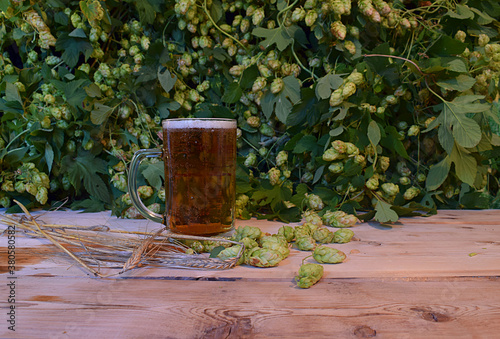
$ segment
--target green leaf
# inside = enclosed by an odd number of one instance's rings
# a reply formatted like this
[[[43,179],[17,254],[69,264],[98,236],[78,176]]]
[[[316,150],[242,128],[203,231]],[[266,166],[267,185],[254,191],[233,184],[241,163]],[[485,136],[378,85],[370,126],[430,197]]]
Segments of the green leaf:
[[[256,65],[252,65],[252,66],[246,68],[243,72],[241,78],[240,84],[241,88],[245,89],[249,89],[252,88],[253,83],[260,74],[260,73],[257,66]]]
[[[486,13],[481,11],[476,8],[471,7],[470,9],[475,13],[478,15],[477,21],[479,25],[487,25],[496,20],[490,16]]]
[[[324,172],[325,166],[326,165],[321,165],[316,171],[313,180],[313,184],[317,183],[321,178]]]
[[[85,91],[89,97],[93,98],[97,97],[101,97],[102,93],[101,94],[101,89],[95,83],[91,83],[90,85],[84,88]]]
[[[155,163],[151,163],[144,165],[142,165],[146,167],[141,172],[150,185],[157,189],[157,190],[161,188],[162,184],[162,179],[164,179],[164,163],[162,162],[157,162]]]
[[[450,155],[452,151],[455,143],[453,135],[451,130],[451,126],[441,125],[438,130],[438,139],[441,145],[445,151]]]
[[[316,96],[320,99],[329,99],[331,95],[332,91],[337,89],[343,84],[343,79],[339,75],[333,74],[327,74],[327,75],[319,79],[316,85],[315,90]]]
[[[223,16],[224,12],[222,9],[222,3],[218,0],[212,0],[212,4],[210,8],[210,15],[215,23],[217,23]]]
[[[22,100],[18,90],[17,86],[9,82],[6,83],[5,94],[5,100],[8,101],[13,101],[17,102],[22,105]]]
[[[77,28],[68,34],[69,37],[80,38],[87,38],[87,36],[84,30],[80,28]]]
[[[163,90],[167,93],[173,88],[177,80],[177,76],[175,74],[172,76],[168,69],[165,68],[164,72],[161,72],[161,67],[158,68],[157,76],[161,86],[162,86]]]
[[[285,95],[290,100],[292,104],[295,104],[300,101],[301,97],[300,92],[300,83],[298,79],[291,75],[284,78],[283,77],[284,84],[283,89],[280,94]],[[287,120],[283,121],[284,122]]]
[[[3,158],[5,164],[10,164],[8,165],[13,166],[22,160],[29,149],[29,147],[23,147],[19,148],[13,149],[5,153],[5,155]]]
[[[226,103],[230,104],[238,102],[241,97],[243,93],[243,92],[241,88],[237,82],[232,82],[226,89],[223,96],[222,97],[222,101]]]
[[[306,152],[314,150],[317,146],[317,140],[315,136],[311,135],[305,135],[298,141],[293,150],[293,153],[297,154]]]
[[[84,88],[90,84],[91,84],[90,80],[86,79],[80,79],[68,82],[64,82],[56,80],[52,80],[51,82],[55,87],[63,92],[65,96],[67,103],[76,108],[80,108],[84,99],[86,100],[87,94]]]
[[[276,116],[281,122],[286,123],[288,117],[292,110],[292,104],[287,98],[283,90],[275,99],[274,101],[276,104],[275,110]]]
[[[85,60],[86,62],[94,50],[90,42],[85,39],[80,38],[72,37],[67,33],[61,33],[57,39],[55,47],[57,51],[63,51],[62,56],[63,61],[70,67],[72,68],[77,65],[80,54],[84,55]]]
[[[261,100],[261,105],[263,114],[265,115],[268,120],[271,118],[272,114],[274,111],[275,99],[276,99],[275,95],[268,91],[269,92],[265,93]]]
[[[372,120],[368,125],[367,134],[370,141],[373,145],[374,146],[378,145],[379,141],[380,143],[381,135],[380,128],[376,122],[377,121]]]
[[[252,34],[258,37],[264,38],[266,39],[259,44],[266,49],[276,43],[277,48],[282,51],[287,47],[293,42],[293,38],[290,37],[286,31],[286,30],[281,27],[276,28],[272,29],[268,29],[260,27],[253,29]]]
[[[383,201],[379,200],[376,204],[375,209],[376,213],[375,214],[374,219],[382,223],[391,222],[396,222],[399,218],[397,213],[393,210],[391,209],[391,205]]]
[[[456,144],[450,156],[451,161],[455,164],[455,170],[456,174],[460,180],[469,185],[473,187],[477,172],[477,162],[475,158],[464,148]]]
[[[459,145],[468,148],[474,147],[481,141],[481,129],[477,122],[465,115],[468,113],[476,113],[483,112],[489,108],[489,105],[480,103],[474,103],[474,101],[478,99],[478,96],[472,95],[458,96],[451,102],[445,101],[443,107],[441,122],[446,122],[451,129],[454,138]],[[443,124],[440,128],[444,128]]]
[[[337,127],[330,130],[329,133],[329,134],[331,137],[335,137],[343,133],[344,129],[345,128],[341,125]]]
[[[164,1],[152,0],[142,0],[138,1],[134,1],[136,7],[139,14],[140,21],[146,24],[153,24],[156,16],[156,12],[160,12],[160,5],[164,3]]]
[[[99,102],[94,103],[94,108],[91,112],[90,117],[93,124],[97,125],[101,125],[105,123],[115,108],[111,107],[110,107]]]
[[[87,199],[73,202],[70,207],[73,210],[82,210],[83,213],[91,213],[104,211],[107,209],[104,203],[105,202],[100,201],[93,197],[89,198],[91,199]]]
[[[438,39],[434,42],[428,50],[428,54],[432,56],[448,56],[459,55],[464,51],[467,46],[467,44],[459,41],[447,35],[443,35]]]
[[[443,62],[443,67],[448,70],[459,73],[464,73],[468,71],[467,66],[464,60],[460,58],[450,58],[452,59],[448,60],[444,63]]]
[[[447,90],[454,90],[463,92],[471,88],[476,83],[476,79],[464,74],[462,74],[454,78],[450,79],[441,81],[438,81],[436,84],[441,87]]]
[[[67,173],[71,184],[78,192],[81,188],[82,182],[85,189],[90,195],[98,199],[107,203],[111,203],[111,198],[107,186],[102,179],[97,173],[107,174],[107,163],[102,159],[97,158],[89,152],[85,151],[79,151],[78,155],[74,157],[70,155],[66,155],[62,160],[61,167],[63,173]]]
[[[464,5],[457,4],[455,8],[456,12],[449,10],[445,15],[445,16],[449,16],[453,18],[463,20],[468,19],[472,19],[474,16],[474,14],[468,6]]]
[[[426,182],[426,189],[430,191],[435,190],[440,187],[447,177],[450,170],[451,164],[450,157],[448,156],[443,159],[443,160],[436,164],[430,167],[430,169],[427,175]]]
[[[45,158],[48,168],[48,172],[50,173],[51,171],[54,159],[54,152],[51,145],[48,143],[46,143],[45,146]]]
[[[225,249],[225,247],[221,245],[222,246],[218,246],[212,249],[212,251],[210,253],[209,258],[217,258],[218,254]]]
[[[80,4],[80,8],[85,17],[91,22],[100,20],[102,17],[102,8],[99,2],[95,0],[90,1],[86,0],[88,1],[80,1],[79,4]]]

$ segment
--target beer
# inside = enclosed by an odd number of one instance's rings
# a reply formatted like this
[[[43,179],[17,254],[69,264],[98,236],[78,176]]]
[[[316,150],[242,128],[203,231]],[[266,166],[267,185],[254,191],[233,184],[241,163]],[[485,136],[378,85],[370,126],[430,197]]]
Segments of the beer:
[[[209,235],[229,231],[233,226],[235,203],[236,132],[236,121],[229,119],[170,119],[163,121],[163,155],[165,167],[166,204],[165,223],[172,232],[195,235]]]

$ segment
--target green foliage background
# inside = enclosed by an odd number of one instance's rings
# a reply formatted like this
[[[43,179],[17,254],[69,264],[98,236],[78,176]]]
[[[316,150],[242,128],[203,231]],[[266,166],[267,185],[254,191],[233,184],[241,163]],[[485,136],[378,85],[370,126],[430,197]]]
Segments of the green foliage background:
[[[177,117],[230,117],[239,120],[238,152],[239,156],[237,214],[241,218],[257,217],[297,220],[306,208],[318,211],[341,210],[384,222],[397,220],[398,216],[431,213],[438,208],[498,208],[500,145],[498,92],[500,64],[500,6],[496,0],[451,1],[311,0],[302,1],[212,0],[34,1],[0,0],[0,185],[0,203],[14,212],[13,198],[30,207],[53,207],[68,197],[72,208],[95,211],[112,208],[117,215],[134,216],[126,190],[128,163],[136,149],[159,147],[160,120]],[[153,160],[141,166],[141,196],[156,211],[164,200],[162,164]]]

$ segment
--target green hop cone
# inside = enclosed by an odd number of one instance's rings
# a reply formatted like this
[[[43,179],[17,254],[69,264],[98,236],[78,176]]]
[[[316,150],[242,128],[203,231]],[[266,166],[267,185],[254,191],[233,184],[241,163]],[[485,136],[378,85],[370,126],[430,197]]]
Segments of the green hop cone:
[[[413,186],[413,187],[408,188],[404,193],[403,196],[405,200],[411,200],[418,196],[420,193],[420,189],[417,189],[419,188]]]
[[[272,167],[268,172],[269,180],[272,186],[278,185],[281,182],[280,177],[281,173],[279,169],[275,167]]]
[[[390,196],[394,196],[398,194],[399,192],[399,186],[395,184],[391,183],[385,183],[381,185],[382,190],[388,195]]]
[[[267,82],[266,78],[262,77],[257,77],[252,86],[252,92],[256,93],[257,92],[261,91],[267,84]]]
[[[335,162],[331,164],[330,164],[328,168],[329,171],[334,174],[338,174],[342,173],[344,168],[344,164],[341,162]]]
[[[333,148],[329,148],[323,153],[322,158],[325,161],[333,161],[341,159],[345,156]]]
[[[347,147],[344,141],[340,140],[333,140],[331,144],[332,148],[336,150],[337,152],[342,154],[347,152]]]
[[[257,157],[255,153],[249,153],[246,158],[244,162],[244,165],[247,167],[251,167],[255,165],[257,160]]]
[[[274,78],[270,86],[270,89],[273,94],[277,94],[281,92],[284,86],[284,82],[282,78]]]
[[[268,137],[272,137],[275,135],[275,131],[273,127],[266,123],[262,124],[261,124],[259,128],[259,132],[263,135]]]
[[[262,236],[259,240],[261,247],[265,248],[267,243],[268,244],[277,244],[283,246],[288,246],[288,243],[285,237],[281,235],[275,234],[273,235],[266,235]]]
[[[406,177],[401,177],[399,178],[399,182],[401,185],[405,185],[405,186],[410,184],[411,182],[410,178]]]
[[[347,50],[351,55],[355,55],[357,50],[355,45],[353,41],[347,40],[346,42],[345,40],[344,46],[345,50]]]
[[[354,70],[347,78],[348,81],[352,82],[356,85],[358,86],[363,84],[365,80],[363,74],[359,72],[356,70]]]
[[[307,211],[303,212],[302,217],[304,218],[306,223],[310,223],[320,226],[323,224],[322,219],[315,210],[305,210]]]
[[[303,288],[309,288],[318,282],[322,278],[324,271],[323,266],[313,263],[307,263],[302,265],[299,269],[298,274],[295,279],[298,287]]]
[[[288,152],[283,150],[279,152],[276,157],[276,164],[277,166],[281,166],[285,164],[288,160]]]
[[[313,235],[312,234],[315,230],[319,228],[319,225],[313,223],[307,222],[306,222],[301,226],[306,227],[309,229],[309,234]]]
[[[329,211],[323,215],[323,220],[326,225],[338,228],[350,227],[354,226],[358,221],[359,223],[359,219],[353,215],[348,214],[342,211]]]
[[[301,225],[294,227],[294,234],[297,239],[301,237],[307,236],[311,236],[311,231],[309,227],[307,226]]]
[[[359,154],[359,148],[357,147],[353,144],[349,142],[345,142],[346,150],[347,155],[350,156],[355,156]]]
[[[270,249],[275,251],[280,254],[281,258],[283,259],[287,258],[290,252],[289,244],[285,241],[286,245],[281,244],[276,242],[268,241],[270,242],[265,242],[262,244],[262,248]]]
[[[417,136],[420,132],[420,127],[417,125],[412,125],[408,130],[408,136]]]
[[[321,210],[324,208],[324,204],[322,200],[319,196],[314,194],[310,194],[306,193],[306,203],[311,209],[316,210]]]
[[[323,227],[318,227],[312,234],[313,239],[319,243],[330,243],[332,242],[334,237],[334,233],[328,230],[327,228]]]
[[[284,225],[278,229],[278,235],[279,235],[283,236],[286,240],[288,242],[292,242],[295,237],[295,235],[294,228],[290,226],[286,225]]]
[[[352,230],[343,228],[344,229],[340,229],[335,232],[334,233],[333,243],[346,243],[350,242],[353,236],[354,236],[354,232]]]
[[[261,267],[272,267],[278,265],[282,261],[282,257],[280,253],[274,250],[265,248],[261,248],[257,247],[249,251],[245,255],[245,263],[252,266]]]
[[[332,107],[338,106],[344,101],[344,97],[342,95],[342,89],[340,88],[332,92],[332,93],[329,100],[329,105]]]
[[[318,17],[318,13],[315,10],[311,9],[312,10],[308,10],[305,17],[305,20],[304,20],[307,26],[310,27],[315,23]]]
[[[368,189],[373,190],[377,190],[379,186],[379,178],[374,176],[367,180],[365,185]]]
[[[298,7],[293,10],[291,19],[293,22],[297,22],[301,21],[305,18],[306,14],[306,11],[302,8]]]
[[[336,38],[340,40],[344,40],[346,36],[347,32],[347,29],[345,25],[340,21],[336,21],[332,23],[330,27],[331,32]]]
[[[346,99],[351,96],[356,92],[356,86],[354,82],[348,81],[350,82],[345,83],[345,84],[342,90],[342,96],[345,100]]]
[[[2,207],[6,208],[10,207],[11,203],[10,198],[6,196],[0,198],[0,206],[4,206]]]
[[[195,251],[197,253],[202,253],[206,251],[204,245],[203,246],[202,242],[195,240],[196,241],[191,241],[193,242],[189,244],[189,247]]]
[[[319,263],[333,264],[342,263],[346,258],[345,253],[336,249],[322,245],[315,248],[313,252],[313,258]]]
[[[258,227],[248,226],[243,226],[245,227],[241,227],[237,228],[231,240],[238,241],[246,237],[256,240],[258,239],[262,236],[262,232]]]
[[[46,187],[39,187],[35,197],[38,202],[43,205],[47,202],[48,198],[48,191]]]
[[[235,245],[222,250],[217,256],[218,258],[224,261],[233,259],[238,256],[238,255],[241,250],[241,245]],[[242,264],[244,260],[244,256],[242,255],[238,260],[237,265],[238,265]]]
[[[238,241],[242,243],[243,243],[245,247],[245,251],[247,251],[256,247],[260,247],[259,246],[256,240],[252,239],[248,237],[246,237]]]
[[[297,238],[295,242],[296,245],[299,250],[304,251],[309,251],[314,250],[314,249],[316,246],[316,242],[313,237],[309,235],[310,236],[302,236]]]
[[[211,240],[204,240],[202,243],[206,252],[210,252],[215,248],[221,246],[222,246],[226,248],[232,246],[231,243],[223,241]]]

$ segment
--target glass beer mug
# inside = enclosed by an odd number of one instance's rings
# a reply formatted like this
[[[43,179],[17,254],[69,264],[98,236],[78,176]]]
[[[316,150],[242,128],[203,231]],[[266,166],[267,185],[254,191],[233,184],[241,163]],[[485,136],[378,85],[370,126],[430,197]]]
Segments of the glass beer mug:
[[[128,189],[133,204],[143,216],[156,222],[162,223],[172,232],[191,235],[212,235],[226,232],[232,229],[234,221],[235,200],[236,140],[236,120],[230,119],[202,118],[194,119],[168,119],[163,121],[163,149],[141,149],[135,153],[130,166]],[[161,215],[148,209],[140,199],[137,190],[137,177],[139,165],[143,159],[152,157],[162,157],[164,162],[165,180],[165,214]]]

